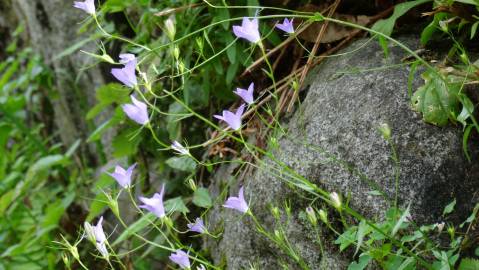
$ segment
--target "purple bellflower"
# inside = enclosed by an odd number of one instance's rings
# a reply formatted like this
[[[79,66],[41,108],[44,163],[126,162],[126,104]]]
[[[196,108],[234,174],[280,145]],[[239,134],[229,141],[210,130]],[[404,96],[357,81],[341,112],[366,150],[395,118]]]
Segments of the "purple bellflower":
[[[233,27],[233,31],[236,36],[240,38],[243,38],[253,43],[258,43],[261,39],[260,34],[258,28],[258,19],[254,17],[251,21],[247,18],[245,16],[242,21],[242,25],[241,26],[235,25]]]
[[[134,62],[136,67],[137,62],[136,57],[134,54],[126,53],[124,54],[120,54],[119,56],[120,60],[119,62],[124,65],[130,62]]]
[[[132,104],[126,104],[122,105],[122,108],[126,115],[132,120],[138,123],[139,124],[144,125],[148,123],[149,122],[149,118],[146,104],[142,102],[137,100],[132,94],[131,96]]]
[[[114,68],[110,71],[114,77],[120,81],[125,85],[131,88],[134,88],[137,84],[137,79],[135,71],[136,69],[137,62],[135,56],[131,54],[123,54],[121,55],[120,56],[120,63],[124,64],[124,68]]]
[[[122,167],[118,165],[115,167],[115,171],[112,173],[107,173],[111,176],[116,180],[121,187],[126,188],[130,187],[131,185],[131,178],[133,171],[137,164],[136,163],[132,165],[126,170],[122,168]]]
[[[190,269],[191,265],[190,263],[188,254],[180,249],[175,252],[177,253],[172,253],[169,257],[170,260],[179,265],[181,269]]]
[[[249,212],[248,211],[249,208],[247,203],[245,200],[244,195],[244,191],[242,186],[239,190],[239,193],[238,197],[234,197],[230,196],[227,200],[223,206],[226,208],[229,208],[234,209],[243,213]]]
[[[188,227],[190,231],[197,232],[201,234],[206,232],[207,231],[203,221],[201,218],[196,218],[195,222],[187,224],[187,228]]]
[[[95,13],[95,9],[94,0],[85,0],[84,2],[76,1],[74,1],[74,5],[72,5],[76,8],[82,9],[83,10],[87,13],[91,15],[94,15]]]
[[[294,33],[293,18],[290,22],[287,18],[285,18],[282,24],[276,24],[276,27],[281,30],[289,34],[293,34]]]
[[[163,183],[160,193],[155,193],[152,198],[140,197],[142,196],[139,197],[140,201],[145,204],[138,206],[141,208],[143,208],[151,212],[159,218],[162,218],[166,216],[163,201],[165,185]]]
[[[97,223],[97,225],[93,226],[90,223],[86,222],[84,223],[85,231],[87,238],[96,245],[97,248],[104,257],[107,258],[109,254],[108,253],[105,243],[107,239],[102,227],[103,217],[104,216],[101,216]]]
[[[246,103],[250,105],[254,103],[254,98],[253,94],[254,88],[254,83],[251,83],[246,91],[246,89],[237,88],[236,91],[233,91],[234,93],[243,99]]]
[[[236,113],[226,110],[223,111],[223,115],[214,115],[215,118],[225,121],[228,125],[228,126],[234,130],[239,130],[241,127],[241,118],[243,114],[245,105],[243,104],[237,109]]]
[[[177,152],[181,155],[188,155],[190,154],[188,150],[189,149],[187,149],[178,142],[176,141],[174,141],[171,146],[171,148]]]

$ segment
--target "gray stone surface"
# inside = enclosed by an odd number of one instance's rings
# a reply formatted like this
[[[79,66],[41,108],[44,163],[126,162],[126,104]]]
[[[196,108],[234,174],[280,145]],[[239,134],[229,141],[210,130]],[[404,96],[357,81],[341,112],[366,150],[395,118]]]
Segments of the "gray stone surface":
[[[462,133],[460,128],[452,125],[442,128],[423,123],[420,115],[410,109],[407,85],[409,70],[406,66],[386,68],[400,63],[405,54],[400,48],[391,45],[389,58],[385,59],[382,51],[374,40],[363,47],[365,40],[360,40],[343,50],[344,55],[326,60],[312,75],[312,84],[301,108],[297,110],[287,125],[288,134],[279,140],[279,148],[274,150],[275,157],[290,166],[302,175],[322,188],[345,195],[350,194],[352,208],[371,218],[381,218],[391,201],[367,192],[374,190],[369,183],[375,183],[392,199],[395,193],[394,164],[391,158],[391,147],[381,136],[377,129],[382,123],[388,123],[392,129],[392,140],[397,149],[400,161],[399,192],[399,202],[403,207],[410,203],[413,220],[419,223],[441,221],[442,210],[453,198],[457,199],[456,218],[467,215],[478,198],[479,177],[478,146],[477,141],[469,146],[474,151],[472,163],[466,161],[462,148]],[[305,220],[299,217],[308,200],[286,184],[284,174],[278,177],[272,161],[266,160],[259,170],[240,179],[231,176],[236,168],[232,165],[220,169],[210,189],[218,197],[227,183],[232,194],[237,194],[238,186],[244,184],[246,197],[258,219],[270,229],[274,228],[274,220],[269,212],[270,204],[282,205],[285,200],[291,200],[293,218],[285,225],[288,238],[313,269],[345,269],[349,263],[348,255],[341,254],[331,242],[333,238],[325,231],[323,235],[324,257],[321,254],[313,232]],[[225,261],[228,269],[249,269],[250,264],[255,264],[261,269],[278,269],[281,261],[285,261],[290,269],[299,268],[262,236],[256,233],[251,219],[231,210],[218,207],[211,212],[209,221],[212,228],[225,227],[221,238],[216,241],[210,239],[206,244],[216,262]],[[402,39],[412,50],[417,49],[416,37]],[[415,88],[422,83],[419,77],[414,83]],[[383,67],[375,72],[366,70]]]

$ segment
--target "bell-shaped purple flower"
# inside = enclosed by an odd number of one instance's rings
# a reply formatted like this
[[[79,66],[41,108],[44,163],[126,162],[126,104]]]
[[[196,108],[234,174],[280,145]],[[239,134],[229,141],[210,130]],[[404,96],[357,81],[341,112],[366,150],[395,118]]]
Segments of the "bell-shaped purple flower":
[[[253,94],[254,88],[254,83],[252,82],[249,86],[247,90],[245,89],[237,88],[236,91],[233,91],[234,93],[243,99],[246,103],[250,105],[254,103],[254,98]]]
[[[98,224],[94,226],[89,223],[90,222],[85,222],[84,226],[86,235],[90,241],[98,243],[102,243],[106,241],[106,236],[102,228],[103,216],[101,216],[97,223]]]
[[[163,183],[160,193],[155,193],[152,198],[140,197],[142,196],[139,197],[140,201],[145,204],[138,206],[141,208],[143,208],[151,212],[159,218],[162,218],[166,216],[163,201],[165,185]]]
[[[189,269],[191,266],[188,254],[180,249],[175,251],[177,252],[176,253],[172,253],[169,257],[170,260],[179,265],[181,269]]]
[[[137,85],[136,68],[137,62],[135,57],[131,54],[123,54],[121,55],[120,56],[120,63],[121,63],[125,64],[123,68],[112,68],[111,72],[114,77],[120,81],[125,85],[131,88],[133,88]]]
[[[126,188],[130,187],[131,185],[131,178],[133,171],[136,166],[136,162],[127,169],[128,170],[123,169],[122,167],[118,165],[115,167],[115,171],[112,173],[107,173],[111,176],[116,180],[121,187]]]
[[[196,218],[195,222],[187,224],[187,228],[188,227],[190,231],[197,232],[201,234],[206,232],[207,231],[203,221],[201,218]]]
[[[171,146],[171,148],[177,152],[181,155],[188,155],[190,154],[188,150],[189,149],[187,149],[178,142],[176,141],[174,141]]]
[[[241,26],[235,25],[233,27],[233,31],[236,36],[240,38],[243,38],[253,43],[258,43],[261,39],[259,31],[258,20],[257,18],[254,18],[250,21],[248,18],[244,17],[242,21],[242,25]]]
[[[132,94],[131,96],[132,104],[126,104],[122,105],[122,108],[126,115],[132,120],[138,123],[139,124],[144,125],[148,123],[149,122],[149,118],[146,104],[142,102],[137,100]]]
[[[247,212],[249,208],[247,202],[245,201],[243,188],[242,186],[239,190],[239,192],[238,197],[236,197],[230,196],[227,200],[223,206],[227,208],[229,208],[234,209],[243,213],[245,213]]]
[[[76,1],[74,1],[74,5],[72,5],[76,8],[82,9],[83,10],[87,13],[91,15],[94,15],[95,13],[95,9],[94,0],[85,0],[84,2]]]
[[[134,63],[136,67],[137,62],[136,57],[134,54],[126,53],[124,54],[120,54],[119,56],[120,60],[119,62],[124,65],[130,62],[134,62]]]
[[[243,104],[237,109],[236,113],[226,110],[223,111],[223,115],[214,115],[215,118],[225,121],[228,125],[228,126],[234,130],[239,130],[241,127],[241,118],[243,114],[245,105]]]
[[[287,18],[285,18],[282,24],[276,24],[276,27],[281,30],[289,34],[293,34],[294,33],[293,18],[290,22]]]

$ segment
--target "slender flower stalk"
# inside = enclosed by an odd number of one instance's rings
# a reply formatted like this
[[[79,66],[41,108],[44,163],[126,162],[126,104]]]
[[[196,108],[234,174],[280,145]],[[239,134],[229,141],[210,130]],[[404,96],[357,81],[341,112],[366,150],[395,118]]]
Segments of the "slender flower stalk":
[[[195,222],[187,224],[187,228],[188,227],[190,231],[197,232],[201,234],[205,233],[207,231],[203,221],[201,218],[196,218]]]
[[[134,55],[130,54],[124,54],[120,55],[120,63],[124,64],[124,68],[113,68],[111,71],[112,75],[121,82],[125,85],[131,88],[133,88],[138,84],[136,75],[136,71],[137,61]]]
[[[115,179],[122,188],[129,188],[131,185],[131,178],[133,171],[137,164],[135,162],[134,164],[130,166],[127,170],[123,169],[122,167],[118,165],[115,167],[115,171],[112,173],[107,173]]]
[[[94,0],[85,0],[84,2],[76,1],[74,1],[74,5],[72,5],[76,8],[84,10],[87,13],[91,15],[95,15],[95,9]]]
[[[243,99],[246,103],[250,105],[254,103],[254,98],[253,94],[254,88],[254,83],[252,82],[249,86],[247,90],[245,89],[237,88],[236,91],[233,91],[234,93]]]
[[[171,148],[177,152],[178,154],[183,155],[190,155],[189,150],[187,149],[178,142],[177,141],[173,141]]]
[[[278,24],[276,24],[276,28],[277,28],[289,34],[293,34],[294,33],[293,18],[290,22],[286,17],[283,22],[284,23]]]
[[[227,200],[223,206],[226,208],[231,208],[243,213],[247,213],[249,209],[249,207],[244,197],[244,190],[242,186],[239,190],[239,192],[238,197],[236,197],[230,196]]]
[[[170,260],[179,265],[181,269],[190,269],[191,266],[188,254],[180,249],[176,250],[176,253],[172,253],[169,257]]]
[[[132,101],[132,104],[128,104],[122,105],[122,108],[126,115],[132,120],[138,123],[138,124],[145,125],[149,122],[149,118],[146,104],[142,102],[137,100],[132,94],[130,97]]]
[[[225,121],[228,125],[228,126],[234,130],[238,130],[240,129],[242,124],[241,122],[241,118],[244,112],[245,105],[243,104],[237,109],[236,113],[226,110],[223,111],[223,115],[214,115],[215,118]]]
[[[164,194],[165,188],[165,184],[163,184],[160,193],[155,193],[152,198],[148,198],[139,196],[139,200],[144,204],[138,207],[143,208],[151,212],[159,218],[163,218],[166,216],[163,201]]]
[[[244,17],[242,21],[242,25],[241,26],[235,25],[233,27],[233,31],[234,33],[237,37],[245,39],[253,43],[258,43],[261,39],[259,31],[258,19],[254,18],[251,20],[245,17]]]

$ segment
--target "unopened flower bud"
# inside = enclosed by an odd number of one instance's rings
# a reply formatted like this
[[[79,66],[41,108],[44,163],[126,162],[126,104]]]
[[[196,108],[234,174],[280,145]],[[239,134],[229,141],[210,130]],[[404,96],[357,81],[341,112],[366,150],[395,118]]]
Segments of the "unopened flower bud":
[[[292,85],[292,87],[294,91],[295,92],[299,91],[299,84],[297,80],[293,80]]]
[[[319,212],[319,216],[322,222],[323,221],[324,223],[328,223],[328,217],[326,212],[322,209],[320,209]]]
[[[68,255],[66,253],[62,253],[61,258],[62,256],[62,260],[65,266],[69,269],[70,267],[71,262],[70,261]]]
[[[188,178],[188,182],[187,180],[189,188],[194,192],[198,189],[197,188],[195,181],[191,178],[189,180]]]
[[[166,33],[170,40],[173,41],[175,37],[176,31],[176,29],[173,20],[170,18],[169,18],[165,21],[165,25]]]
[[[204,43],[203,38],[199,37],[196,38],[196,43],[198,47],[200,52],[202,52],[204,47]]]
[[[450,235],[451,239],[453,239],[455,235],[455,228],[453,226],[449,226],[447,230],[448,234]]]
[[[179,59],[180,51],[178,47],[179,46],[174,46],[173,53],[174,58],[177,60]]]
[[[339,210],[340,210],[342,205],[340,196],[335,192],[331,192],[333,193],[330,193],[330,197],[333,207],[334,207]]]
[[[85,222],[84,224],[85,234],[88,240],[94,244],[96,243],[96,240],[93,227],[92,226],[89,222]]]
[[[313,226],[316,226],[317,224],[317,218],[315,212],[315,210],[310,206],[306,208],[306,211],[308,219]]]
[[[438,230],[439,234],[440,233],[443,231],[445,224],[446,223],[442,222],[437,224],[436,225],[436,226]]]
[[[271,210],[272,214],[275,219],[279,219],[280,217],[280,213],[279,208],[275,206],[276,207],[272,207]]]
[[[183,62],[184,61],[178,60],[178,69],[180,73],[184,73],[185,69],[185,66]]]
[[[283,235],[282,234],[279,230],[275,229],[274,232],[275,238],[280,241],[284,240],[283,239]]]
[[[379,130],[384,139],[389,140],[391,137],[391,130],[388,124],[386,123],[384,123],[379,126]]]

